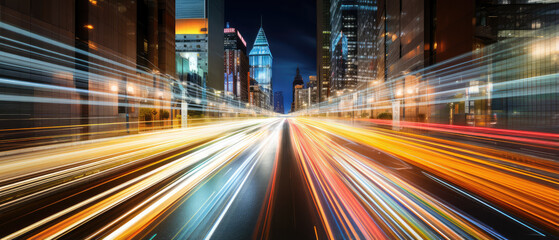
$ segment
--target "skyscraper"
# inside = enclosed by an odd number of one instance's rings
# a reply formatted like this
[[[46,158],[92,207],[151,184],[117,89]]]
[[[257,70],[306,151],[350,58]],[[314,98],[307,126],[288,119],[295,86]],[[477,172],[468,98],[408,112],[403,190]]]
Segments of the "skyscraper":
[[[248,102],[248,92],[249,84],[248,80],[249,62],[246,50],[246,43],[238,29],[230,28],[228,22],[224,31],[224,49],[225,47],[224,58],[225,70],[224,89],[225,93],[230,95],[244,102]]]
[[[317,46],[317,58],[316,56],[317,67],[316,74],[317,72],[318,90],[319,88],[318,96],[319,102],[325,101],[330,95],[330,48],[330,39],[331,35],[330,28],[330,0],[317,0],[317,30],[316,34]]]
[[[176,0],[176,41],[177,65],[181,64],[184,60],[179,57],[186,58],[192,64],[193,60],[197,62],[200,78],[202,87],[209,87],[218,90],[223,90],[224,63],[223,54],[224,45],[223,41],[224,17],[224,5],[223,0]]]
[[[330,83],[331,90],[338,92],[349,90],[354,90],[359,84],[360,78],[364,79],[367,71],[363,71],[362,78],[359,77],[359,66],[365,66],[366,64],[359,64],[359,61],[368,61],[372,55],[372,51],[373,39],[372,34],[374,25],[372,22],[376,13],[376,1],[366,0],[331,0],[330,12],[331,38],[330,42],[331,64],[330,70],[331,74]],[[370,61],[372,65],[372,57]]]
[[[258,83],[261,88],[266,100],[268,106],[264,107],[272,111],[273,102],[272,89],[272,61],[273,59],[266,36],[261,25],[258,33],[254,43],[252,49],[249,54],[250,70],[251,75]]]
[[[284,111],[284,105],[283,92],[281,91],[276,91],[274,94],[274,112],[282,114],[286,113]]]
[[[289,111],[293,112],[297,110],[297,89],[304,88],[304,83],[303,78],[300,74],[300,71],[298,66],[296,70],[296,75],[294,78],[292,85],[292,99],[291,110]]]

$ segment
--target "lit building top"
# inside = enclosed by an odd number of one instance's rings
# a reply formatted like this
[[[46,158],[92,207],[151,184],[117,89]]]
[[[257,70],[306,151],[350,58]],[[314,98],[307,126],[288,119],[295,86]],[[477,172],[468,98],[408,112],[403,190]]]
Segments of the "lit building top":
[[[267,38],[262,27],[261,27],[258,33],[252,49],[249,54],[250,56],[257,55],[269,55],[271,58],[272,56],[271,52],[269,48],[269,44],[267,40]]]
[[[179,35],[180,34],[207,34],[208,28],[208,20],[203,18],[200,18],[196,19],[176,19],[175,32],[175,34]]]
[[[266,36],[262,27],[261,26],[258,33],[252,49],[249,54],[249,58],[251,69],[251,74],[254,78],[261,86],[269,91],[271,96],[272,62],[273,59]]]

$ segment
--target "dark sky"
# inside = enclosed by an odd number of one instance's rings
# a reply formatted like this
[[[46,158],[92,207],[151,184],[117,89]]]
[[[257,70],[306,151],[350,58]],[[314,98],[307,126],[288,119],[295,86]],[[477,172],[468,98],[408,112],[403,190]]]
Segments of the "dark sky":
[[[316,11],[315,0],[225,0],[225,21],[230,23],[230,27],[238,29],[247,43],[249,52],[251,49],[260,26],[260,15],[263,19],[263,27],[269,42],[273,58],[272,78],[274,91],[283,91],[285,111],[289,111],[292,99],[292,82],[295,76],[297,65],[300,68],[304,81],[308,83],[308,76],[316,74]]]

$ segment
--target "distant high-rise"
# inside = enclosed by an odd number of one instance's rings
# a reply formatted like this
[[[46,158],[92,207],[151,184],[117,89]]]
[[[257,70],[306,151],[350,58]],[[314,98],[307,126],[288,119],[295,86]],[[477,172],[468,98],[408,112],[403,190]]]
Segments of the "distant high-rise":
[[[292,97],[291,112],[296,111],[297,94],[296,93],[297,89],[304,88],[304,83],[303,78],[300,74],[300,71],[298,66],[296,70],[296,75],[292,84],[292,93],[293,93]]]
[[[225,93],[234,97],[244,102],[248,102],[249,83],[248,79],[249,65],[249,61],[246,50],[246,43],[238,29],[232,28],[231,29],[228,24],[224,30],[224,49],[225,47],[224,56],[225,70],[224,89]]]
[[[276,91],[274,94],[274,112],[282,114],[286,113],[284,111],[284,105],[283,92],[281,91]]]
[[[317,82],[317,76],[312,75],[314,76],[309,76],[309,81],[307,84],[307,88],[309,89],[310,93],[310,102],[309,102],[311,105],[319,103],[319,86]]]
[[[317,80],[319,92],[318,93],[319,102],[325,101],[330,95],[330,48],[330,39],[331,35],[330,22],[330,0],[317,0],[317,30],[316,34],[317,46],[316,55],[317,69],[316,71],[317,75]]]
[[[249,54],[250,70],[251,75],[258,83],[261,88],[263,93],[267,99],[268,104],[265,108],[272,110],[273,103],[272,100],[273,99],[272,92],[272,63],[273,59],[266,36],[261,25],[258,33],[254,43],[252,49]]]

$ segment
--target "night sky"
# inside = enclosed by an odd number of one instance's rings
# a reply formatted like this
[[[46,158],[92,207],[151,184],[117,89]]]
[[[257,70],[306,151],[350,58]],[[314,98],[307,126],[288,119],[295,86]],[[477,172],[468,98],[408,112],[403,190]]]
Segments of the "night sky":
[[[272,78],[274,91],[283,91],[285,111],[290,111],[292,99],[292,82],[295,76],[298,65],[304,80],[307,83],[309,75],[316,75],[316,0],[283,0],[279,1],[263,0],[225,0],[225,21],[230,23],[230,27],[238,29],[247,43],[247,54],[251,50],[260,26],[260,15],[263,19],[263,27],[269,43],[273,58]]]

